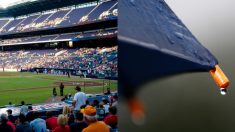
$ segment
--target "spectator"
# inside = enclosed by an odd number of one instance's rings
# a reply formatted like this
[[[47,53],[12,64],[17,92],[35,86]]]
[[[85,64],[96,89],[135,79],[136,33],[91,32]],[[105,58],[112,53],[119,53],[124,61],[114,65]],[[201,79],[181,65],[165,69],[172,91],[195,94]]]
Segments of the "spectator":
[[[117,108],[114,106],[113,106],[109,108],[109,115],[105,117],[104,122],[112,128],[115,129],[117,128],[118,118],[116,114],[117,114]]]
[[[55,117],[52,111],[48,111],[46,114],[47,118],[46,121],[46,125],[49,130],[54,130],[58,125],[57,121],[57,117]]]
[[[64,86],[62,82],[60,85],[60,96],[64,96],[63,95]]]
[[[7,119],[7,124],[10,125],[13,131],[14,132],[16,131],[16,127],[15,126],[12,122],[8,120],[8,116]],[[5,115],[4,114],[4,116],[5,116]]]
[[[15,118],[12,114],[12,110],[10,109],[7,110],[8,118],[13,124],[14,124],[16,120],[16,116]]]
[[[99,101],[96,99],[95,99],[92,104],[93,107],[98,108],[99,108]]]
[[[86,104],[86,102],[87,98],[85,93],[83,92],[81,92],[81,90],[80,86],[76,86],[77,93],[74,95],[74,98],[72,104],[74,108],[75,111],[79,111],[81,106]]]
[[[20,112],[21,114],[22,112],[25,116],[28,112],[28,106],[26,106],[24,101],[21,101]]]
[[[68,123],[69,125],[73,123],[74,123],[75,118],[74,117],[72,110],[67,106],[64,106],[63,110],[62,114],[63,112],[63,115],[67,116],[69,119],[68,118]]]
[[[46,127],[46,123],[45,120],[44,120],[40,118],[39,117],[39,113],[38,112],[34,112],[33,114],[34,118],[34,120],[30,122],[30,124],[32,131],[37,132],[46,132],[47,131]]]
[[[8,124],[7,123],[8,119],[6,114],[2,114],[1,117],[0,131],[3,132],[13,132],[13,131],[12,127]]]
[[[59,116],[57,120],[57,122],[59,126],[58,126],[52,131],[55,132],[70,132],[70,129],[68,125],[67,124],[68,119],[67,116],[66,116],[62,114],[60,115]]]
[[[16,125],[16,132],[32,132],[32,130],[31,130],[29,122],[27,121],[25,115],[21,113],[18,118],[19,122],[20,123]]]
[[[61,99],[61,101],[65,101],[68,100],[68,97],[67,93],[64,97],[64,98]]]
[[[112,102],[112,106],[113,106],[117,107],[118,105],[118,97],[119,96],[115,95],[114,94]]]
[[[84,110],[84,113],[85,121],[89,124],[87,128],[84,128],[82,132],[109,132],[109,127],[102,121],[97,121],[96,116],[96,109],[92,106],[86,106]]]
[[[109,109],[110,105],[108,100],[107,99],[103,99],[104,106],[103,104],[105,111],[106,115],[107,114],[109,113]]]
[[[33,113],[33,109],[31,105],[29,107],[28,105],[28,110],[29,110],[27,114],[26,113],[26,118],[28,122],[31,122],[34,118]]]
[[[9,108],[15,107],[14,103],[13,105],[12,102],[9,102],[7,106],[6,104],[6,107]]]
[[[82,130],[88,126],[87,123],[86,124],[83,120],[83,112],[82,114],[79,110],[76,114],[76,119],[75,123],[71,124],[70,127],[71,132],[81,132]]]
[[[106,95],[110,95],[111,93],[109,86],[107,89],[107,92],[103,94]]]

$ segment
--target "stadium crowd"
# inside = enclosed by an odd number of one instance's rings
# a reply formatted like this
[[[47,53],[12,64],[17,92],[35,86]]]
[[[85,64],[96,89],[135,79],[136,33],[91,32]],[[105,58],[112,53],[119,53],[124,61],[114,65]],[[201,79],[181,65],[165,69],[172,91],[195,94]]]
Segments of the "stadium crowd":
[[[0,119],[0,131],[3,132],[62,132],[94,132],[92,131],[101,132],[115,132],[118,130],[117,125],[118,121],[117,112],[117,103],[118,99],[117,95],[110,95],[110,99],[102,99],[102,101],[95,100],[91,103],[87,100],[82,101],[82,99],[88,99],[82,96],[86,94],[82,92],[81,93],[81,89],[78,85],[76,88],[77,92],[73,98],[74,105],[71,107],[65,105],[62,111],[63,112],[47,111],[44,116],[41,112],[33,111],[31,104],[27,109],[26,105],[22,102],[23,103],[21,107],[22,110],[19,115],[15,116],[12,115],[12,111],[10,108],[7,110],[7,114],[1,114]]]
[[[39,50],[17,51],[10,51],[0,52],[0,61],[1,67],[4,67],[6,69],[19,69],[17,70],[24,69],[42,68],[61,69],[70,69],[77,70],[81,74],[89,75],[104,76],[117,76],[117,46],[106,48],[108,47],[99,48],[101,47],[93,48],[68,49]],[[59,74],[65,74],[58,71],[52,70],[47,70],[45,69],[44,73]]]

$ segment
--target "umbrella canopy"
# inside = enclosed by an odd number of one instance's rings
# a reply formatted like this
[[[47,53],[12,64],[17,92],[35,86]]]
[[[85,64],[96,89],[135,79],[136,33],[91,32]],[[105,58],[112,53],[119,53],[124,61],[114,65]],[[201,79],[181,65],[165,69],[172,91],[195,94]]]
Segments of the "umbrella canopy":
[[[216,58],[204,47],[201,44],[167,5],[164,0],[119,0],[119,17],[118,26],[119,33],[118,37],[119,47],[119,93],[127,98],[134,96],[137,87],[149,80],[158,78],[169,75],[186,72],[208,71],[214,68],[218,62]]]

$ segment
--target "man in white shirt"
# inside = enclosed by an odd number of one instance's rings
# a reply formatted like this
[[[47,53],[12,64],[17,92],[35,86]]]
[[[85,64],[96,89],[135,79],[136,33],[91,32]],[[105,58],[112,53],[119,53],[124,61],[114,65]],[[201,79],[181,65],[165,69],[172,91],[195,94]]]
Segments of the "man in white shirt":
[[[73,100],[72,104],[74,108],[75,111],[81,110],[80,109],[81,106],[86,104],[86,102],[87,98],[85,93],[83,92],[81,92],[81,88],[78,86],[76,86],[77,93],[75,94]]]

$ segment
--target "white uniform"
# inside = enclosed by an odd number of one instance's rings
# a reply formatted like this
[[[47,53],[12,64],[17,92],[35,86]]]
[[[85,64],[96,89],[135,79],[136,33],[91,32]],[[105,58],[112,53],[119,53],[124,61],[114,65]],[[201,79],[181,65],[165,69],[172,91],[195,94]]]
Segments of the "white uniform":
[[[74,99],[72,100],[76,101],[75,108],[75,110],[80,110],[80,107],[83,105],[85,105],[87,98],[85,93],[83,92],[78,92],[74,95]]]

